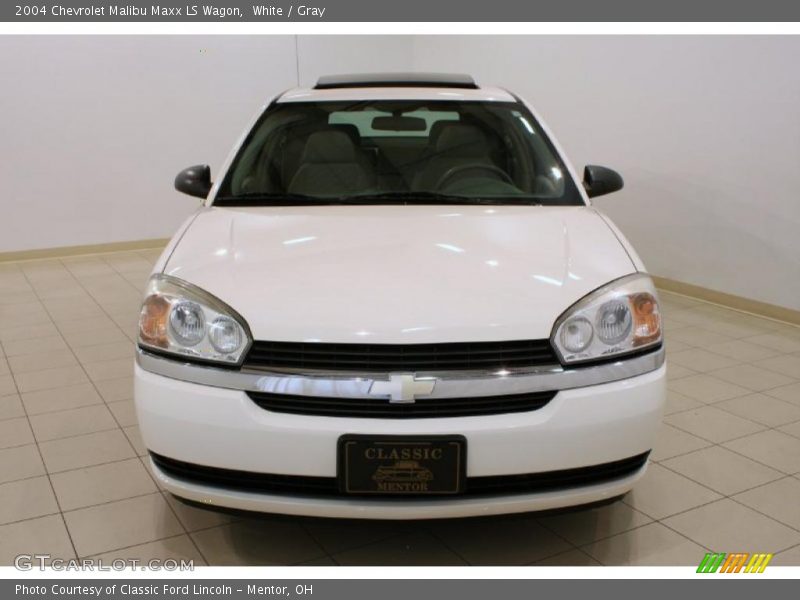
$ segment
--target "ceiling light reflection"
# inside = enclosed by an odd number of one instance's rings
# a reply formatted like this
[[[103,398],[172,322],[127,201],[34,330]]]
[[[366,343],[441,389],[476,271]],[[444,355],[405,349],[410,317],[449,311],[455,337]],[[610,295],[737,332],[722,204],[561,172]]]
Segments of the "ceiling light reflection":
[[[532,277],[538,281],[552,285],[559,286],[563,286],[563,281],[557,279],[542,275],[533,275]]]
[[[282,243],[285,245],[290,245],[308,242],[318,238],[315,236],[306,236],[308,237],[303,237],[287,240]]]

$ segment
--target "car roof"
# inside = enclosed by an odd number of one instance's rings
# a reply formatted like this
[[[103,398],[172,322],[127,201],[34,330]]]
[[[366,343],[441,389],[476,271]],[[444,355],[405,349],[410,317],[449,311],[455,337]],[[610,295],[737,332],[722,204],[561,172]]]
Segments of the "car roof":
[[[504,89],[478,86],[470,75],[431,73],[369,73],[365,74],[322,76],[314,87],[304,87],[291,89],[280,96],[276,101],[280,103],[301,102],[376,100],[430,100],[515,102],[516,98]]]
[[[440,87],[474,89],[478,87],[471,75],[461,74],[431,73],[400,72],[396,73],[370,73],[320,76],[314,89],[324,89],[358,87]]]
[[[500,88],[460,89],[448,89],[428,87],[355,87],[319,90],[311,88],[294,88],[281,95],[275,102],[282,103],[337,101],[377,100],[427,100],[460,101],[515,102],[516,98],[507,91]]]

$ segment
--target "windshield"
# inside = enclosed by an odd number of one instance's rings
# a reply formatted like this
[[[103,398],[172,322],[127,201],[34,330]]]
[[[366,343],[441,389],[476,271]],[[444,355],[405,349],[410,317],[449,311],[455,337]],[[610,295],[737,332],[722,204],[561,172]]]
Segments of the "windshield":
[[[578,205],[584,204],[558,155],[532,115],[522,104],[493,102],[367,101],[351,102],[276,103],[269,107],[253,128],[235,158],[215,198],[214,205],[361,204],[392,203],[480,203]]]

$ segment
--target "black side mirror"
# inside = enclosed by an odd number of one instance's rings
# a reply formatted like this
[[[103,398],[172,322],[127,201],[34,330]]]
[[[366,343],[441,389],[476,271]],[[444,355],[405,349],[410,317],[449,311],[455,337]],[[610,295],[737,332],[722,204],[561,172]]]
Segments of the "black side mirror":
[[[195,165],[182,170],[176,177],[174,183],[175,189],[189,195],[205,199],[212,187],[210,168],[208,165]]]
[[[600,166],[591,165],[587,165],[584,170],[584,179],[583,184],[589,197],[591,198],[615,192],[623,188],[624,182],[620,174],[612,169]]]

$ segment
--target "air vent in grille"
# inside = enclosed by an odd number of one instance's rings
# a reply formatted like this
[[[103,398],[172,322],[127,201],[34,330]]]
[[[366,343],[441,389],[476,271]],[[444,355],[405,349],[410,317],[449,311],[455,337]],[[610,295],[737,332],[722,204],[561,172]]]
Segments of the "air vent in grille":
[[[543,407],[556,395],[557,391],[545,391],[502,396],[430,399],[418,398],[414,403],[402,404],[392,404],[388,400],[377,398],[343,398],[307,396],[254,392],[248,392],[248,396],[260,407],[273,412],[336,417],[374,418],[389,419],[418,418],[441,418],[474,416],[532,411]]]
[[[348,497],[339,491],[336,478],[259,473],[202,466],[176,460],[151,453],[155,465],[166,474],[188,482],[245,492],[316,497]],[[524,474],[476,477],[468,477],[464,496],[490,496],[545,492],[562,489],[578,488],[613,481],[633,474],[643,467],[647,460],[648,452],[636,456],[608,463],[572,469]],[[425,496],[426,501],[431,501],[431,496]]]
[[[257,368],[350,371],[403,371],[494,370],[558,364],[558,360],[548,340],[521,340],[517,341],[395,345],[389,344],[363,344],[307,343],[255,341],[245,358],[244,367]]]

